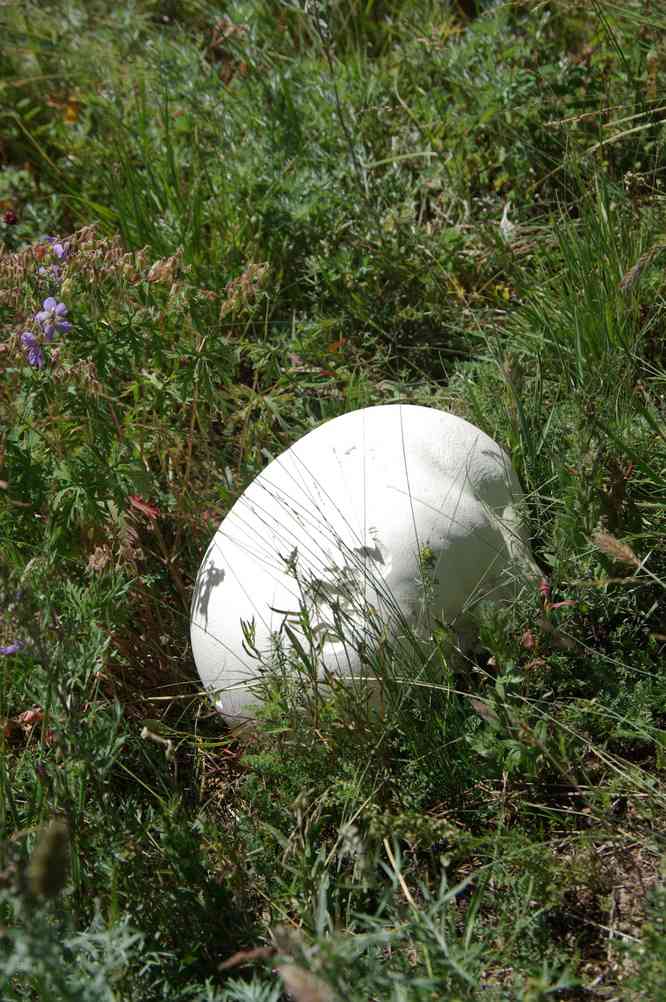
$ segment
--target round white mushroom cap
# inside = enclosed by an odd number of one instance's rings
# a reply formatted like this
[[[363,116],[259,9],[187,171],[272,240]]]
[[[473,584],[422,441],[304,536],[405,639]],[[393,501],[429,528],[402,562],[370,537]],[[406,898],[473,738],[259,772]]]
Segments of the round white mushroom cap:
[[[312,430],[267,466],[232,507],[213,538],[198,573],[192,601],[191,632],[193,654],[200,677],[231,724],[250,719],[258,698],[252,687],[279,644],[288,650],[293,636],[303,635],[302,618],[306,613],[311,637],[317,637],[321,671],[343,676],[363,674],[363,652],[381,633],[412,629],[421,635],[438,619],[453,628],[463,648],[472,645],[480,602],[510,602],[527,580],[538,576],[517,508],[523,495],[507,454],[487,435],[460,417],[426,407],[396,404],[372,407],[344,414]]]

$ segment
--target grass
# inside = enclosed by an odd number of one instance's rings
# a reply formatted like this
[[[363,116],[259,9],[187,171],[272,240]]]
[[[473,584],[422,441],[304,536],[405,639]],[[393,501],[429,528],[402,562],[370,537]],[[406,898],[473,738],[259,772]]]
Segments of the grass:
[[[252,1002],[348,999],[660,999],[664,996],[666,698],[663,609],[666,577],[664,392],[665,18],[658,3],[596,1],[583,13],[576,4],[334,2],[309,6],[275,0],[135,0],[121,4],[24,1],[2,7],[0,191],[0,609],[0,720],[0,983],[3,999]],[[448,409],[476,423],[508,449],[523,486],[533,550],[549,588],[484,619],[482,655],[463,666],[448,665],[445,633],[374,654],[387,697],[381,716],[344,686],[312,693],[309,722],[303,718],[297,679],[317,669],[307,655],[270,667],[259,728],[245,743],[232,738],[201,692],[188,646],[189,603],[198,566],[220,518],[267,463],[319,422],[358,407],[400,400]],[[48,295],[65,304],[71,329],[48,341],[35,317]],[[46,364],[30,366],[22,333],[37,337]]]

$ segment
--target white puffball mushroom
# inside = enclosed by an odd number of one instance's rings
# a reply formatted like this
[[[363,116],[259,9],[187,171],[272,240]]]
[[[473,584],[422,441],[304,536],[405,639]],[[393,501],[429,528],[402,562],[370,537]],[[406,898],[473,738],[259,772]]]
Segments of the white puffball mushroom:
[[[396,404],[371,407],[341,415],[312,430],[268,465],[249,486],[223,520],[204,557],[195,585],[191,613],[191,642],[200,679],[229,723],[235,727],[251,719],[259,697],[254,691],[262,662],[269,663],[278,643],[288,651],[295,636],[308,648],[315,636],[320,675],[362,676],[363,651],[383,632],[395,637],[407,628],[422,636],[436,619],[450,625],[463,649],[473,646],[480,603],[509,603],[526,583],[539,577],[518,512],[522,493],[508,456],[487,434],[457,416],[426,407]],[[307,641],[303,627],[304,612],[309,623]]]

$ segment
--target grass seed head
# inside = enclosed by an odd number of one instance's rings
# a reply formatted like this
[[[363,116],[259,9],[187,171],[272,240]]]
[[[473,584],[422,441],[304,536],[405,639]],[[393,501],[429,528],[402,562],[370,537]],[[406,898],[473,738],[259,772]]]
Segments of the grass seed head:
[[[640,561],[629,545],[618,540],[615,536],[603,531],[597,531],[592,538],[594,545],[603,553],[610,557],[614,560],[637,568],[640,566]]]
[[[36,897],[51,899],[56,897],[64,887],[69,873],[69,830],[63,818],[54,818],[42,832],[33,851],[28,866],[28,884],[32,893]]]

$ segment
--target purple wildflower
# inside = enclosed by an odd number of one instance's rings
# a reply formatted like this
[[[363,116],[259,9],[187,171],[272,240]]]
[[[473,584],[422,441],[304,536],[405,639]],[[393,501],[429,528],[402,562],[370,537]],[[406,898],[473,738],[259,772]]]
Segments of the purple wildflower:
[[[59,238],[48,235],[43,235],[38,242],[48,244],[51,250],[59,259],[64,261],[69,257],[70,249],[69,244],[64,244],[57,239]]]
[[[60,283],[62,279],[61,270],[58,265],[55,264],[48,267],[42,266],[38,267],[38,274],[57,283]]]
[[[0,655],[11,655],[16,653],[22,649],[24,645],[21,641],[16,641],[8,645],[0,647]]]
[[[66,306],[62,303],[58,303],[54,297],[47,297],[43,303],[43,309],[35,315],[35,319],[42,329],[47,340],[51,341],[56,333],[65,333],[70,330],[72,325],[63,318],[67,316],[68,311]]]
[[[42,368],[45,363],[44,355],[37,337],[31,332],[24,332],[21,336],[21,342],[27,350],[27,359],[29,364],[38,368]]]

